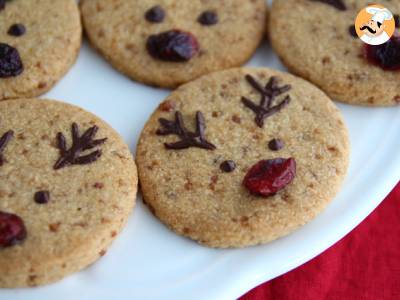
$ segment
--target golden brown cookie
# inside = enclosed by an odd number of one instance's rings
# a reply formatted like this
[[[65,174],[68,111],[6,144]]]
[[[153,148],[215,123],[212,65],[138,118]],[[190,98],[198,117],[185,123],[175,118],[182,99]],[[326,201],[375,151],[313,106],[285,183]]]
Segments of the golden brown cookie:
[[[0,274],[0,288],[11,288],[41,285],[56,281],[91,264],[105,254],[108,247],[124,226],[134,206],[137,188],[137,176],[135,164],[127,146],[120,137],[111,127],[94,115],[72,105],[48,100],[26,99],[0,102]]]
[[[400,104],[400,71],[386,70],[366,59],[366,45],[356,35],[354,25],[357,14],[371,2],[367,0],[341,0],[330,2],[342,4],[330,5],[323,1],[301,0],[274,0],[270,18],[270,37],[273,47],[290,71],[312,82],[321,88],[333,99],[352,104],[374,106],[387,106]],[[400,35],[395,43],[391,43],[386,51],[385,57],[393,56],[399,66],[400,40]],[[385,0],[378,2],[391,10],[393,14],[400,14],[400,1],[392,1]]]
[[[219,70],[242,65],[252,56],[264,35],[266,19],[266,4],[264,0],[231,0],[227,1],[201,0],[182,1],[172,0],[148,0],[144,1],[134,0],[83,0],[80,5],[82,13],[85,30],[93,46],[99,50],[113,66],[133,79],[152,85],[171,88],[192,80],[204,74]]]
[[[32,97],[40,95],[51,89],[54,85],[69,69],[76,60],[80,48],[82,32],[79,11],[75,0],[14,0],[10,1],[2,1],[4,6],[0,7],[0,100],[15,98]]]
[[[323,92],[306,81],[288,74],[268,69],[243,68],[223,71],[206,75],[197,80],[182,86],[170,95],[153,114],[141,134],[136,157],[144,200],[155,215],[176,232],[211,247],[241,247],[265,243],[290,233],[311,220],[326,207],[339,190],[347,170],[349,158],[349,142],[347,130],[340,112]]]

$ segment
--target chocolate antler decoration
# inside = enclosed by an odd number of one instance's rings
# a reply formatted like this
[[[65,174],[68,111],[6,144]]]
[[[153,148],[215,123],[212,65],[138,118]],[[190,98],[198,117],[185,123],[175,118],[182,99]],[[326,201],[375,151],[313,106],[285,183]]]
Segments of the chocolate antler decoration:
[[[207,141],[205,137],[205,130],[206,126],[203,114],[200,111],[196,112],[196,132],[190,132],[185,128],[182,113],[178,111],[175,114],[175,121],[170,121],[163,118],[159,119],[162,129],[157,130],[156,134],[165,136],[166,135],[174,134],[180,137],[181,139],[180,141],[173,143],[166,143],[164,144],[167,149],[175,150],[179,150],[186,149],[191,147],[195,147],[204,149],[208,150],[212,150],[216,149],[215,145]]]
[[[324,3],[328,5],[330,5],[337,9],[341,11],[345,11],[347,8],[343,0],[311,0],[315,2],[320,2]]]
[[[54,167],[55,170],[60,169],[69,165],[80,165],[89,164],[96,161],[102,154],[101,150],[97,150],[87,155],[79,156],[82,152],[87,150],[92,149],[99,145],[103,144],[108,138],[93,140],[99,128],[96,126],[91,127],[84,132],[82,136],[79,136],[79,128],[77,124],[73,123],[71,128],[72,134],[72,145],[70,149],[67,149],[66,140],[64,135],[60,131],[57,135],[57,146],[60,152],[60,157],[55,164]]]
[[[264,124],[264,120],[269,117],[278,112],[288,105],[291,101],[290,96],[286,96],[278,105],[272,106],[273,103],[277,97],[285,93],[291,89],[291,85],[285,85],[281,87],[278,86],[278,79],[275,77],[271,77],[265,88],[260,85],[251,75],[246,75],[246,79],[251,86],[260,93],[261,97],[261,101],[260,105],[257,105],[246,97],[242,97],[242,101],[245,106],[249,108],[256,113],[255,123],[261,128],[262,128]]]
[[[11,129],[4,134],[3,135],[0,139],[0,165],[1,167],[4,163],[4,160],[3,153],[6,147],[9,142],[13,137],[14,133]]]

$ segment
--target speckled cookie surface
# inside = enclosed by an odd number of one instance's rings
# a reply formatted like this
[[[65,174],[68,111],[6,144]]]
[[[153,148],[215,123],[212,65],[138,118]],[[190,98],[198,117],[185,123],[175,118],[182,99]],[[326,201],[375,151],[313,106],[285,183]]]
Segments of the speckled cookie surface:
[[[303,0],[274,0],[270,18],[270,38],[274,48],[286,66],[293,72],[311,81],[328,93],[333,99],[352,104],[374,106],[388,106],[400,104],[400,71],[386,71],[377,66],[370,64],[364,57],[363,53],[364,43],[358,38],[352,36],[349,32],[349,27],[354,25],[356,15],[372,1],[364,0],[344,0],[347,9],[343,11],[319,1]],[[391,10],[393,14],[400,14],[400,1],[383,1],[378,2]]]
[[[312,219],[321,212],[338,191],[347,171],[349,152],[349,144],[347,131],[340,113],[325,94],[308,82],[288,74],[266,69],[245,68],[228,70],[207,75],[191,83],[182,86],[168,97],[153,114],[143,130],[139,143],[136,157],[144,200],[156,216],[176,232],[211,247],[242,247],[268,242],[291,232]],[[254,164],[261,160],[293,157],[297,163],[297,174],[294,181],[276,195],[266,198],[252,195],[242,184],[244,176]],[[246,97],[258,105],[260,95],[245,78],[249,74],[264,87],[273,75],[279,80],[279,85],[291,85],[291,89],[273,102],[273,108],[289,95],[291,102],[279,112],[265,119],[263,128],[256,125],[254,112],[243,104],[242,97]],[[184,125],[189,132],[194,132],[196,112],[200,111],[203,115],[206,126],[204,133],[206,141],[215,145],[215,150],[192,148],[180,150],[168,150],[164,144],[181,141],[177,135],[159,135],[161,127],[158,119],[174,120],[174,114],[178,111],[182,113]],[[229,174],[221,170],[221,163],[231,159],[237,167]],[[280,139],[285,146],[279,151],[271,151],[268,145],[272,139]]]
[[[23,67],[22,71],[17,75],[0,78],[0,100],[11,98],[33,97],[42,94],[50,89],[69,69],[75,61],[80,48],[82,31],[78,6],[75,0],[14,0],[6,1],[4,9],[0,9],[0,43],[4,43],[16,49],[19,53]],[[13,35],[9,33],[10,27],[16,24],[23,25],[25,30],[23,35]]]
[[[95,116],[77,107],[53,101],[32,99],[6,101],[0,102],[0,138],[11,129],[13,136],[1,150],[0,183],[0,213],[16,214],[23,220],[26,230],[26,238],[12,246],[0,247],[0,286],[9,288],[40,285],[56,281],[73,272],[79,271],[105,254],[108,247],[122,229],[134,205],[137,187],[137,176],[135,164],[127,146],[113,129]],[[8,230],[0,220],[0,243],[4,243],[4,232]],[[79,131],[72,142],[72,125],[75,121]],[[65,139],[65,148],[60,143],[60,132]],[[97,127],[97,131],[89,133],[86,130]]]
[[[84,26],[91,43],[118,69],[132,78],[150,85],[166,87],[175,87],[210,72],[242,65],[250,58],[263,38],[266,24],[266,4],[264,0],[195,0],[187,1],[165,0],[148,0],[144,1],[134,0],[83,0],[81,4]],[[179,30],[191,33],[198,40],[199,50],[188,62],[168,62],[155,59],[148,53],[146,46],[148,37],[171,30]],[[157,6],[163,10],[164,18],[158,22],[149,22],[146,18],[146,13],[152,8]],[[212,22],[216,14],[217,24],[203,25],[199,22],[199,18],[203,12],[211,12],[215,15],[206,19]]]

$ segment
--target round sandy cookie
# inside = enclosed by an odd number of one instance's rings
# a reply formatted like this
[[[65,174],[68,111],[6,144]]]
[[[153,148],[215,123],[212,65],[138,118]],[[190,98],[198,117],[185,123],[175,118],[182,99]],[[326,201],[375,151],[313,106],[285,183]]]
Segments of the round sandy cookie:
[[[301,0],[274,0],[271,10],[269,35],[273,47],[290,71],[312,82],[321,88],[333,99],[352,104],[374,106],[390,106],[400,103],[400,70],[395,71],[385,70],[381,67],[370,62],[365,56],[366,46],[357,36],[354,26],[357,14],[371,2],[367,0],[340,0],[330,1],[332,6],[323,1]],[[378,3],[385,6],[395,14],[400,14],[400,1],[393,1],[383,0]],[[400,53],[400,36],[396,43],[391,42],[386,55],[395,58],[396,52]],[[400,67],[399,55],[397,53],[397,62]]]
[[[10,288],[42,285],[56,281],[91,264],[105,254],[108,247],[125,225],[134,205],[137,189],[137,173],[133,158],[127,146],[120,137],[111,127],[94,115],[72,105],[48,100],[26,99],[0,102],[0,274],[0,288]]]
[[[267,6],[264,0],[254,0],[250,1],[236,0],[223,1],[203,0],[180,1],[176,0],[118,0],[114,1],[102,0],[83,0],[80,5],[86,32],[93,46],[99,50],[114,67],[135,80],[154,86],[173,88],[210,72],[242,65],[252,56],[264,36]]]
[[[77,58],[81,43],[82,29],[78,7],[75,0],[13,0],[11,1],[2,1],[4,6],[0,6],[0,100],[16,98],[33,97],[40,95],[51,89],[54,85],[68,70],[73,64]]]
[[[182,86],[168,97],[153,114],[141,134],[136,158],[144,200],[155,215],[176,232],[211,247],[241,247],[265,243],[290,233],[313,218],[321,212],[338,191],[346,174],[349,157],[349,143],[347,130],[340,112],[324,93],[306,81],[288,74],[268,69],[243,68],[228,70],[206,75],[197,80]],[[265,160],[277,166],[273,172],[280,174],[277,184],[286,183],[278,190],[258,190],[255,181],[244,181],[247,174],[254,175],[254,166]],[[266,96],[261,107],[262,95]],[[293,179],[295,169],[297,174]]]

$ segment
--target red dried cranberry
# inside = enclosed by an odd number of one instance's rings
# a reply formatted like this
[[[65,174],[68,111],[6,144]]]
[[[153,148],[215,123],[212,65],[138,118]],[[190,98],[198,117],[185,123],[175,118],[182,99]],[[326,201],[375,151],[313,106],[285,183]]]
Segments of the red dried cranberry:
[[[18,243],[23,241],[26,237],[26,229],[24,223],[22,219],[16,215],[8,213],[2,212],[0,210],[0,248],[10,247]]]
[[[11,25],[7,33],[10,35],[14,36],[19,37],[25,34],[26,30],[25,26],[22,24],[17,24],[19,23]]]
[[[243,184],[252,194],[267,197],[275,194],[292,182],[296,175],[296,163],[294,158],[285,159],[281,158],[269,160],[263,160],[254,165],[248,172],[244,179]]]
[[[5,43],[0,43],[0,78],[4,78],[17,76],[23,72],[23,66],[18,50]]]
[[[178,30],[172,30],[170,31],[164,32],[157,35],[152,35],[148,38],[147,43],[147,49],[150,55],[155,58],[160,60],[172,62],[185,62],[190,60],[199,50],[199,45],[197,40],[191,33],[185,32]]]
[[[198,22],[203,25],[205,26],[209,26],[217,24],[219,20],[218,16],[215,12],[211,11],[204,11],[198,18]]]
[[[146,12],[145,17],[147,21],[154,23],[162,23],[165,18],[165,12],[162,8],[161,6],[154,6]]]
[[[367,60],[373,64],[380,66],[383,70],[400,70],[400,36],[394,35],[389,41],[381,45],[365,45],[365,56]]]

